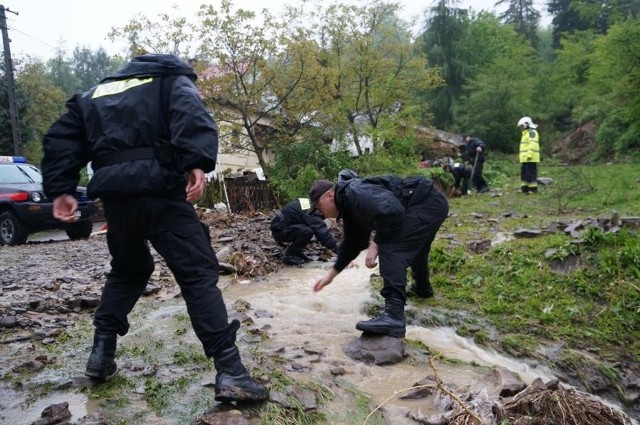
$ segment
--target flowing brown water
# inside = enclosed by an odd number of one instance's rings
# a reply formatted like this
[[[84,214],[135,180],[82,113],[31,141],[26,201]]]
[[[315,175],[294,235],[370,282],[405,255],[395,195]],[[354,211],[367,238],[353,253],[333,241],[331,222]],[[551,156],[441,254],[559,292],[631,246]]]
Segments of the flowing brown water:
[[[265,278],[231,283],[226,277],[221,281],[228,306],[238,299],[248,301],[254,311],[259,310],[265,313],[253,318],[257,329],[269,324],[269,339],[260,344],[267,350],[304,346],[322,353],[320,362],[313,364],[313,370],[307,375],[328,374],[328,370],[335,365],[342,365],[347,372],[342,378],[363,392],[371,395],[374,407],[385,401],[385,415],[392,424],[415,424],[405,417],[406,408],[421,409],[422,413],[429,414],[429,405],[423,400],[400,400],[394,393],[408,388],[418,381],[433,373],[427,363],[419,364],[407,361],[387,366],[375,366],[353,361],[343,353],[343,346],[361,334],[354,327],[357,321],[368,318],[360,313],[361,306],[372,298],[369,281],[371,274],[377,271],[364,268],[364,254],[355,261],[356,265],[342,272],[333,283],[316,294],[312,289],[314,283],[331,264],[325,263],[310,263],[302,267],[288,267]],[[487,371],[473,365],[498,366],[505,367],[516,373],[528,384],[539,376],[546,381],[553,377],[552,372],[542,367],[532,368],[526,363],[477,346],[473,341],[459,336],[450,328],[425,328],[408,325],[406,338],[422,342],[434,353],[442,353],[446,358],[462,360],[454,364],[441,362],[437,364],[438,376],[449,385],[468,385],[470,390],[483,388],[482,380]],[[15,393],[4,391],[0,396],[0,423],[16,425],[29,424],[38,419],[43,409],[50,404],[67,401],[75,420],[100,409],[96,401],[71,389],[67,391],[56,391],[23,409],[24,400]],[[176,315],[185,315],[186,311],[182,299],[171,299],[161,303],[141,303],[133,310],[131,332],[118,342],[123,345],[135,344],[169,335],[176,331]],[[52,370],[51,374],[72,370],[77,374],[83,370],[88,352],[71,354],[60,369]],[[161,418],[146,416],[144,424],[183,424],[174,417]],[[178,401],[187,411],[191,401],[189,392]],[[328,409],[340,409],[341,400],[332,400]],[[191,340],[197,342],[189,325],[183,323]],[[162,351],[172,352],[170,337]],[[122,408],[132,411],[139,407],[134,404]]]
[[[317,367],[328,367],[332,364],[344,364],[350,372],[343,377],[362,391],[371,395],[376,406],[397,392],[409,388],[418,381],[433,373],[428,364],[413,364],[407,361],[398,364],[382,366],[368,365],[353,361],[344,354],[342,347],[360,334],[355,328],[356,321],[368,319],[360,311],[361,306],[372,299],[369,282],[371,274],[378,271],[364,267],[364,253],[355,262],[355,266],[345,270],[328,286],[316,294],[312,289],[315,282],[331,264],[312,263],[300,268],[289,268],[270,279],[268,283],[255,284],[248,282],[228,288],[227,298],[239,298],[249,301],[253,308],[267,311],[272,314],[273,318],[255,319],[259,328],[262,322],[271,324],[269,344],[275,346],[306,346],[324,352],[323,362]],[[483,387],[480,381],[487,372],[471,366],[472,361],[479,365],[506,367],[519,374],[524,381],[529,383],[538,376],[548,381],[553,376],[549,370],[541,368],[533,369],[525,363],[501,355],[478,346],[472,341],[458,336],[451,327],[429,329],[416,326],[408,326],[406,338],[423,342],[434,353],[443,353],[446,357],[464,361],[454,366],[442,363],[436,365],[440,379],[449,384]],[[424,400],[401,400],[396,397],[384,404],[387,415],[393,424],[416,424],[404,417],[405,407],[414,408],[420,407],[423,413],[428,414]]]

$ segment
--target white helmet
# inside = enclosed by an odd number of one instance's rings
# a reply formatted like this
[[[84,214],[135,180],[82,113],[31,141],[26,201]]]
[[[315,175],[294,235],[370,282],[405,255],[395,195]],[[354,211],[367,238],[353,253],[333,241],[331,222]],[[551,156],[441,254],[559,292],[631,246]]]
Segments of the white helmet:
[[[517,124],[519,127],[530,128],[534,129],[537,128],[537,125],[533,123],[530,117],[522,117],[518,122],[518,124]]]

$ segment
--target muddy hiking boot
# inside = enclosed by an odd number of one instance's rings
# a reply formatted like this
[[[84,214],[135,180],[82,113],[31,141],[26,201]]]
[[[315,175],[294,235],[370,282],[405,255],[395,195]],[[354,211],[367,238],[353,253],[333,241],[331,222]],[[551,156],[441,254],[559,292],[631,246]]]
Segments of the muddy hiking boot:
[[[219,355],[214,358],[214,364],[217,372],[214,390],[215,390],[215,400],[223,402],[231,402],[235,401],[254,402],[262,401],[268,399],[269,395],[268,389],[262,384],[253,379],[241,362],[238,349],[235,345],[221,351]]]
[[[365,333],[381,335],[387,335],[393,337],[401,338],[405,336],[406,330],[404,314],[404,302],[399,299],[392,299],[385,299],[385,310],[378,316],[367,321],[361,321],[356,324],[356,329]]]
[[[114,375],[117,370],[117,366],[114,360],[117,343],[117,334],[113,333],[106,333],[96,330],[94,334],[94,340],[92,350],[86,368],[85,375],[96,381],[104,381]]]
[[[407,290],[407,295],[413,295],[420,298],[431,298],[435,295],[432,287],[430,284],[424,285],[411,284]]]

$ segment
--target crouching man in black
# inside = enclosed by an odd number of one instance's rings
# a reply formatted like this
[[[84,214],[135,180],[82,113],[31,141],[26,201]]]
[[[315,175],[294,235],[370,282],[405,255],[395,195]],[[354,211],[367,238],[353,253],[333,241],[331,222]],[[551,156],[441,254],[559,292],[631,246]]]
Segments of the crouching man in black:
[[[458,196],[458,194],[464,196],[468,195],[469,183],[470,178],[471,180],[472,169],[468,166],[464,164],[460,163],[455,163],[451,162],[445,162],[442,167],[444,171],[449,172],[453,175],[454,179],[454,184],[451,193],[449,197]]]
[[[289,244],[284,253],[283,262],[288,265],[300,265],[312,260],[302,252],[314,235],[321,244],[335,253],[337,253],[337,243],[335,239],[324,221],[324,218],[317,210],[310,214],[310,202],[308,198],[298,198],[285,205],[281,210],[277,212],[270,225],[270,230],[275,241],[280,244]]]
[[[448,203],[446,197],[435,189],[432,181],[421,177],[401,178],[391,175],[361,179],[353,179],[335,184],[324,180],[315,181],[310,193],[312,211],[319,210],[323,216],[343,220],[344,238],[339,247],[338,256],[332,268],[314,284],[314,291],[318,292],[327,285],[358,256],[361,251],[369,247],[366,259],[366,267],[374,268],[378,257],[384,286],[380,293],[385,300],[385,311],[371,320],[358,322],[355,328],[366,333],[405,337],[405,324],[404,307],[407,296],[405,287],[407,282],[406,270],[410,266],[415,284],[413,290],[420,296],[428,297],[433,295],[429,279],[428,256],[436,233],[448,215]],[[376,231],[373,242],[369,244],[372,231]]]

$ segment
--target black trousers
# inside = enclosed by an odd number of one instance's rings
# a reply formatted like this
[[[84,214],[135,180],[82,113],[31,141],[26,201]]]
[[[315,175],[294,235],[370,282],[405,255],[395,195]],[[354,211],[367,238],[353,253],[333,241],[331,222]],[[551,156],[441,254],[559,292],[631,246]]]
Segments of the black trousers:
[[[385,299],[394,298],[406,301],[407,267],[411,268],[412,277],[417,284],[430,284],[428,259],[431,246],[438,230],[447,217],[449,209],[447,198],[434,188],[426,199],[418,204],[409,208],[402,224],[393,240],[379,243],[378,248],[378,257],[380,273],[383,279],[383,288],[380,293]]]
[[[479,155],[475,165],[475,169],[472,169],[472,175],[471,179],[474,187],[477,191],[479,191],[487,187],[488,185],[483,175],[483,168],[485,160],[483,156]],[[473,162],[471,165],[473,166]]]
[[[285,251],[285,255],[296,256],[300,255],[305,247],[310,242],[314,235],[312,228],[306,224],[302,223],[298,223],[296,224],[273,226],[271,227],[272,235],[275,241],[281,244],[290,243]]]
[[[520,177],[522,186],[537,186],[537,163],[533,162],[525,162],[521,164],[521,168]]]
[[[154,269],[154,260],[149,248],[148,241],[166,262],[180,287],[194,331],[203,345],[205,354],[212,356],[229,346],[228,316],[221,292],[217,286],[219,271],[218,261],[211,245],[208,229],[198,219],[194,209],[182,195],[166,197],[144,196],[118,199],[102,199],[108,226],[107,237],[108,248],[112,258],[110,271],[107,276],[100,303],[94,317],[94,326],[101,331],[125,335],[129,329],[127,317],[142,294]]]

